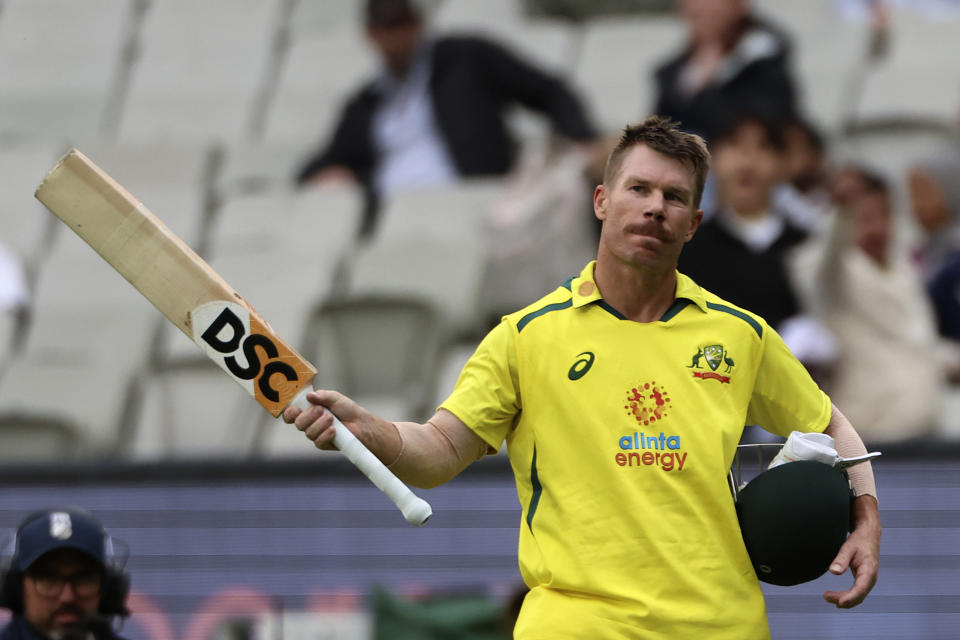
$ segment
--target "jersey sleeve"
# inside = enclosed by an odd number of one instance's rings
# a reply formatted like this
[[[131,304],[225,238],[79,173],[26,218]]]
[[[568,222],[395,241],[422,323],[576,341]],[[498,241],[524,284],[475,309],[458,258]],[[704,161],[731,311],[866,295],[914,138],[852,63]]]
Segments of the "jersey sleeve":
[[[805,432],[821,432],[828,426],[832,413],[831,399],[822,391],[803,366],[790,351],[780,336],[766,325],[762,342],[762,354],[747,414],[747,424],[755,424],[774,434],[786,437],[794,430]]]
[[[517,370],[516,331],[505,319],[487,335],[462,370],[452,394],[440,407],[454,414],[491,447],[496,452],[518,419],[521,408]]]

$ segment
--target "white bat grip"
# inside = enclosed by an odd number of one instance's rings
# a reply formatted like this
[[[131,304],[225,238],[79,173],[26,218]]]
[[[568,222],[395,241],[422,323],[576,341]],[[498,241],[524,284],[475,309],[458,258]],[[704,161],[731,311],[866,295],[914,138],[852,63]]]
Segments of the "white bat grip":
[[[382,491],[395,503],[409,523],[418,526],[424,525],[433,513],[429,503],[417,496],[400,480],[374,455],[363,444],[340,420],[333,416],[333,423],[336,432],[333,443],[374,485]],[[313,389],[309,387],[299,392],[290,405],[305,409],[312,406],[306,398],[306,394]]]

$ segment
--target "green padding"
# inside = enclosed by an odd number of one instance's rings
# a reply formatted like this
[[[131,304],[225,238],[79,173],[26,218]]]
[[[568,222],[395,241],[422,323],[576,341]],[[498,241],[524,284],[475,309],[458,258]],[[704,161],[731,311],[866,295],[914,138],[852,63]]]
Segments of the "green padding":
[[[504,604],[486,595],[453,595],[431,598],[421,601],[414,601],[402,598],[380,587],[374,589],[372,601],[374,619],[373,640],[506,640],[510,638]]]

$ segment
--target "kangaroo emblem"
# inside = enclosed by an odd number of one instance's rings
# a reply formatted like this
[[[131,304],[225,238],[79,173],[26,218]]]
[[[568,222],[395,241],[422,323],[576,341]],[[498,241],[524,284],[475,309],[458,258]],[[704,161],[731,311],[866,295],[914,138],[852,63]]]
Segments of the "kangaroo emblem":
[[[698,350],[698,352],[693,356],[691,364],[686,367],[688,368],[700,368],[700,360],[704,355],[703,350]]]

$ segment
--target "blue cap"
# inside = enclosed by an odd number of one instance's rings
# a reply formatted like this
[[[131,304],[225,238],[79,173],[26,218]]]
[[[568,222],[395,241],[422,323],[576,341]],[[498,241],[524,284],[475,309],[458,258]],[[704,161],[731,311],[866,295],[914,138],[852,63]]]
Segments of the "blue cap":
[[[74,549],[87,554],[102,566],[106,566],[107,545],[109,539],[100,523],[88,513],[73,509],[52,509],[38,514],[24,523],[18,531],[15,555],[18,570],[24,572],[44,554],[57,549]]]

